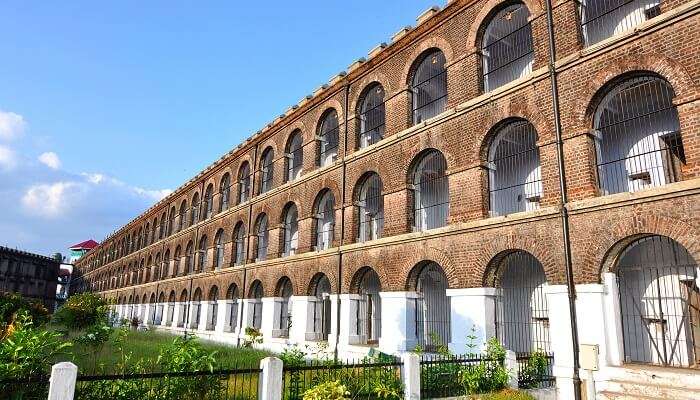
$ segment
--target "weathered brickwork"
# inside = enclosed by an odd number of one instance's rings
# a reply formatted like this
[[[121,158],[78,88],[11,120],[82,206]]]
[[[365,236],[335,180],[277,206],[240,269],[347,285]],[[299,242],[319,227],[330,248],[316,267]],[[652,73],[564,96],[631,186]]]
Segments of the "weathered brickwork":
[[[415,290],[416,269],[429,260],[442,266],[451,288],[491,286],[494,267],[504,255],[516,250],[528,251],[541,262],[549,283],[565,283],[556,134],[548,63],[549,59],[548,32],[544,3],[534,0],[524,2],[530,13],[534,56],[531,74],[484,94],[480,45],[485,25],[503,3],[499,1],[454,1],[392,43],[298,104],[107,239],[77,263],[86,286],[122,303],[152,295],[179,298],[199,288],[205,297],[216,284],[221,295],[234,283],[242,297],[248,296],[252,282],[260,280],[266,297],[274,296],[279,279],[288,276],[297,295],[308,295],[319,272],[328,276],[335,294],[356,291],[358,272],[370,266],[380,277],[382,291]],[[698,1],[662,2],[662,14],[634,29],[587,48],[582,45],[577,8],[572,0],[555,3],[553,12],[565,166],[575,280],[579,283],[600,282],[600,273],[614,268],[614,260],[627,243],[643,234],[660,234],[676,240],[700,260],[700,21]],[[637,192],[602,196],[597,177],[593,114],[610,85],[631,74],[646,72],[665,79],[673,87],[685,157],[677,183]],[[513,120],[528,120],[536,131],[542,178],[540,210],[490,217],[488,151],[499,128]],[[413,233],[413,173],[419,156],[432,148],[441,152],[447,163],[449,215],[446,227]],[[440,48],[446,59],[447,104],[444,113],[414,126],[412,119],[411,79],[425,50]],[[371,171],[381,177],[384,212],[383,238],[358,243],[358,185]],[[385,123],[383,141],[359,150],[360,104],[369,84],[379,82],[384,90]],[[338,158],[330,166],[319,167],[319,120],[330,107],[338,113]],[[326,189],[334,196],[334,224],[330,248],[316,249],[318,201]],[[298,211],[298,247],[295,255],[284,256],[284,205],[294,202]],[[287,182],[289,139],[297,131],[303,136],[303,169],[300,178]],[[263,212],[268,216],[268,243],[266,260],[257,260],[256,224]],[[207,238],[206,264],[188,275],[185,269],[188,244],[195,260],[202,236]],[[250,164],[253,197],[239,204],[239,180],[242,164]],[[263,168],[260,157],[269,147],[273,155],[271,189],[262,194]],[[236,264],[234,229],[240,223],[244,229],[244,261]],[[231,184],[227,210],[220,210],[222,181],[227,173]],[[223,263],[216,269],[215,236],[223,229]],[[212,186],[214,215],[205,220],[205,193]],[[198,204],[199,221],[190,227],[193,204]],[[186,227],[175,233],[185,220]]]

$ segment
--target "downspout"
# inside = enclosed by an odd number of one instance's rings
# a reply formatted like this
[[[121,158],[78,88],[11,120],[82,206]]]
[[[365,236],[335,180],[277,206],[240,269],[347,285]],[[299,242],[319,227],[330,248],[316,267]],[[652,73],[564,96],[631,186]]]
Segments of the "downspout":
[[[560,194],[560,215],[562,226],[562,238],[564,242],[564,250],[565,264],[572,342],[573,372],[572,379],[574,387],[574,400],[581,400],[581,381],[579,375],[580,364],[579,357],[579,343],[576,314],[576,296],[573,272],[571,244],[569,226],[569,218],[567,206],[568,200],[562,133],[556,65],[556,53],[554,33],[554,27],[551,0],[545,0],[546,9],[549,51],[549,61],[548,66],[551,88],[556,139],[559,186]]]
[[[348,152],[347,145],[348,147],[349,103],[349,82],[345,83],[344,116],[344,144],[342,164],[341,183],[341,227],[339,248],[338,257],[337,298],[336,315],[336,337],[334,349],[334,360],[338,361],[338,348],[340,336],[340,324],[341,304],[342,272],[343,254],[341,249],[344,244],[345,234],[345,214],[346,192],[346,157]]]
[[[240,346],[240,337],[243,327],[243,306],[245,305],[244,300],[248,298],[246,296],[247,274],[247,270],[246,266],[249,258],[250,253],[249,244],[250,238],[249,234],[252,226],[252,202],[249,202],[248,211],[248,225],[246,235],[245,234],[246,239],[243,244],[245,247],[245,256],[243,262],[243,276],[242,287],[240,293],[242,294],[241,299],[241,312],[237,312],[238,325],[237,346]],[[258,149],[259,143],[255,146],[254,150],[253,171],[257,170],[256,169]],[[251,194],[254,193],[255,175],[251,181]]]
[[[193,270],[190,274],[188,270],[189,279],[189,283],[188,298],[186,308],[185,318],[184,325],[184,336],[187,337],[187,332],[189,320],[191,304],[192,294],[193,279],[192,275],[195,269],[194,266],[196,259],[192,261],[193,265]],[[199,227],[197,227],[195,231],[195,239],[193,243],[193,247],[197,247],[197,240],[199,236]],[[193,249],[193,255],[198,253]],[[201,210],[201,202],[200,200],[200,212]]]

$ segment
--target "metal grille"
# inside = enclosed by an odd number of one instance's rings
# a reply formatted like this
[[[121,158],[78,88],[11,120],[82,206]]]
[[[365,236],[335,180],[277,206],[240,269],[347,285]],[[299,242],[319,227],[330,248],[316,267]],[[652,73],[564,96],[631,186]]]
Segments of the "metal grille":
[[[206,267],[207,259],[207,238],[208,237],[204,236],[200,239],[199,245],[198,256],[198,270],[200,271],[204,271]]]
[[[238,204],[246,202],[249,198],[250,194],[251,178],[250,167],[248,162],[244,162],[239,171],[238,178]]]
[[[464,398],[465,388],[460,378],[463,372],[481,367],[488,375],[502,364],[501,360],[490,358],[476,354],[471,354],[463,356],[451,355],[423,354],[420,363],[420,370],[421,398],[426,399],[449,398]]]
[[[381,299],[379,293],[381,290],[380,278],[374,270],[369,269],[363,274],[359,288],[360,299],[352,300],[356,302],[356,314],[355,335],[360,336],[360,341],[364,344],[377,344],[381,333]]]
[[[666,81],[654,76],[640,76],[627,79],[613,87],[605,96],[598,107],[594,117],[594,126],[596,130],[597,167],[599,184],[604,194],[639,191],[646,188],[660,186],[676,181],[685,158],[681,137],[677,111],[672,102],[674,95],[672,88]]]
[[[365,178],[359,191],[359,197],[356,206],[358,209],[358,241],[363,242],[377,239],[382,237],[384,221],[384,200],[382,192],[382,182],[378,174],[374,173]]]
[[[518,387],[522,389],[541,388],[545,388],[554,387],[556,383],[556,379],[553,373],[554,356],[553,353],[543,353],[537,356],[531,353],[527,354],[522,353],[516,355],[516,359],[518,367]]]
[[[214,330],[216,326],[217,322],[218,314],[218,289],[215,285],[211,290],[208,298],[209,302],[208,306],[209,308],[207,313],[206,330]]]
[[[337,158],[339,135],[339,126],[337,114],[336,110],[329,110],[324,115],[319,126],[317,139],[319,143],[319,157],[318,164],[322,167],[332,164]]]
[[[260,191],[261,194],[267,192],[272,188],[274,173],[273,163],[274,161],[274,152],[272,148],[268,147],[263,153],[261,158],[261,162]]]
[[[489,150],[489,172],[490,212],[494,216],[539,209],[539,204],[542,193],[542,185],[539,149],[536,144],[537,140],[537,134],[533,125],[527,121],[519,120],[503,126],[496,134]]]
[[[256,261],[264,261],[267,256],[269,238],[268,225],[268,218],[266,214],[262,214],[262,215],[258,217],[256,236]]]
[[[230,176],[227,172],[222,179],[220,186],[220,199],[219,210],[222,211],[226,210],[229,206],[230,188],[231,184],[230,183]]]
[[[292,323],[291,316],[291,297],[293,293],[293,288],[291,282],[288,278],[282,278],[284,279],[278,291],[280,298],[278,306],[279,312],[279,319],[277,329],[279,328],[278,337],[289,337],[289,329]]]
[[[445,66],[446,60],[444,54],[438,50],[433,50],[425,56],[416,69],[411,83],[413,123],[418,124],[443,112],[445,109],[447,101],[447,74]]]
[[[292,255],[296,253],[298,246],[299,235],[298,228],[298,213],[296,205],[290,204],[286,210],[284,220],[284,236],[283,255],[286,256]]]
[[[205,219],[208,219],[212,216],[213,212],[213,186],[210,184],[207,188],[205,192],[205,195],[203,200],[204,204],[204,208],[203,213]]]
[[[326,191],[321,197],[317,204],[315,219],[316,219],[316,251],[327,249],[331,247],[334,239],[335,212],[334,207],[334,196],[330,191]]]
[[[316,335],[316,340],[327,340],[330,332],[331,322],[331,303],[330,299],[331,285],[327,277],[324,275],[317,279],[314,290],[313,311],[312,320],[313,318],[313,331]]]
[[[200,207],[198,194],[195,194],[193,198],[192,205],[190,222],[190,226],[196,224],[199,220],[199,207]]]
[[[661,14],[660,0],[579,0],[578,4],[581,15],[581,29],[585,45],[589,46],[615,35],[628,31],[647,20]]]
[[[421,231],[441,227],[446,225],[449,211],[449,194],[448,179],[446,175],[446,162],[444,156],[435,149],[422,156],[416,167],[413,184],[414,192],[414,225],[416,230]]]
[[[635,241],[621,254],[617,266],[617,271],[624,343],[625,362],[637,362],[679,367],[697,366],[700,361],[700,291],[697,284],[698,266],[696,262],[686,249],[668,237],[650,236]]]
[[[448,286],[447,279],[441,267],[437,263],[431,262],[423,266],[418,276],[416,290],[419,296],[415,301],[415,334],[418,344],[426,351],[437,351],[441,346],[445,346],[451,341],[451,316],[450,301],[446,294]]]
[[[385,93],[383,87],[379,84],[373,84],[367,90],[361,105],[359,118],[360,124],[360,133],[359,148],[364,148],[377,142],[383,138],[385,127],[385,108],[384,99]]]
[[[234,257],[234,265],[241,265],[244,261],[245,255],[244,250],[245,234],[245,230],[243,225],[240,223],[235,227],[233,236],[234,238],[234,247],[233,251]]]
[[[188,227],[188,221],[186,217],[187,213],[187,201],[183,200],[180,206],[179,213],[179,217],[180,221],[181,229],[184,229]]]
[[[287,150],[285,155],[286,163],[286,181],[292,181],[300,177],[302,171],[303,161],[303,145],[301,131],[294,131],[287,144]]]
[[[534,57],[531,26],[529,22],[530,13],[524,4],[514,4],[504,8],[494,15],[485,29],[481,51],[482,57],[484,90],[488,92],[526,75],[532,72]]]
[[[535,257],[525,251],[515,251],[504,258],[496,272],[495,285],[498,290],[496,305],[496,327],[498,340],[508,349],[518,353],[531,353],[535,351],[550,352],[549,318],[547,300],[544,290],[546,279],[542,265]]]
[[[187,273],[191,274],[194,273],[195,266],[194,263],[193,251],[194,251],[192,242],[189,242],[186,249],[186,265]]]
[[[224,234],[223,230],[219,230],[216,235],[215,240],[215,248],[214,263],[215,261],[214,269],[219,269],[223,267],[224,259],[224,237],[223,239]]]

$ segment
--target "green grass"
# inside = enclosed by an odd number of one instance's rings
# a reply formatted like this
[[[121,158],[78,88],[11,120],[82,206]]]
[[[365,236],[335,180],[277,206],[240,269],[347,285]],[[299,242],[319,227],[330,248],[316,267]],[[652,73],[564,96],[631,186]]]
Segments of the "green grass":
[[[108,342],[96,356],[91,349],[73,341],[73,345],[70,349],[70,354],[65,354],[55,361],[70,361],[78,365],[80,374],[93,374],[96,366],[103,365],[104,370],[99,373],[113,373],[116,365],[121,360],[121,355],[111,342]],[[133,364],[142,358],[152,370],[156,371],[156,363],[161,347],[172,342],[176,336],[167,333],[154,331],[130,331],[125,342],[126,347],[125,352],[133,354],[129,364]],[[246,348],[241,348],[200,340],[202,347],[209,351],[216,351],[216,369],[257,367],[261,359],[271,354],[264,351]],[[75,335],[71,334],[67,339],[71,340]]]

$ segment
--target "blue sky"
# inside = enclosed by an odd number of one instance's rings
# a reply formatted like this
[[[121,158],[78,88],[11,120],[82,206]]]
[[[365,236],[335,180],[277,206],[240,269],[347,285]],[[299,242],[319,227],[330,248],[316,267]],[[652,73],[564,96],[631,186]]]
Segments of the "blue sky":
[[[0,157],[0,244],[40,253],[65,252],[68,245],[90,238],[102,239],[256,131],[382,41],[389,42],[391,35],[405,25],[415,24],[415,17],[434,3],[416,0],[264,2],[121,1],[109,2],[70,1],[50,2],[5,0],[0,18]]]

